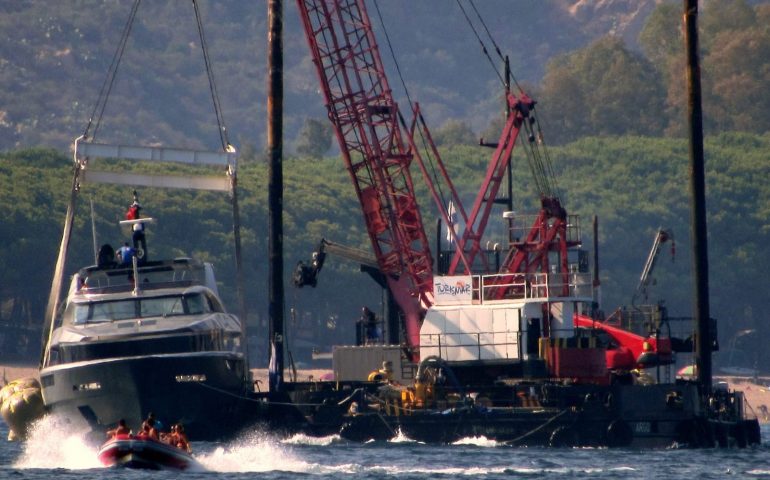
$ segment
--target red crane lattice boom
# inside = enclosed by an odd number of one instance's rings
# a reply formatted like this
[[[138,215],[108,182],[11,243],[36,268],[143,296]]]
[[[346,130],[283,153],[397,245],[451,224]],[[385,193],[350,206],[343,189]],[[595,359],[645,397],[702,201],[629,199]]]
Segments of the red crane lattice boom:
[[[381,270],[386,276],[391,291],[406,317],[406,333],[409,346],[419,346],[419,329],[423,309],[432,303],[432,258],[416,199],[409,167],[413,157],[399,127],[398,109],[385,75],[368,15],[362,1],[348,0],[297,0],[307,40],[320,81],[329,117],[333,124],[345,164],[353,182],[362,210],[374,252]]]
[[[467,215],[423,120],[418,105],[414,106],[412,123],[407,127],[392,96],[371,25],[363,0],[296,0],[303,26],[320,82],[329,117],[333,124],[345,164],[353,182],[379,268],[386,276],[389,288],[404,314],[408,345],[416,350],[419,346],[419,331],[425,309],[432,305],[433,281],[432,258],[417,202],[409,169],[412,161],[416,160],[444,222],[451,225],[443,200],[440,196],[415,141],[417,131],[427,144],[426,149],[433,158],[465,225],[465,229],[455,244],[455,252],[448,273],[453,275],[461,264],[467,274],[481,249],[481,240],[493,208],[494,202],[511,160],[512,151],[522,129],[528,129],[530,142],[534,142],[532,112],[535,102],[522,92],[518,96],[506,92],[509,115],[471,212]],[[548,253],[557,250],[561,257],[560,270],[566,274],[566,216],[557,199],[541,191],[543,208],[524,242],[514,243],[501,268],[502,272],[519,272],[548,271]],[[484,271],[489,271],[486,258],[481,256]],[[506,294],[501,287],[498,295]]]
[[[506,96],[507,105],[511,113],[508,117],[496,148],[486,172],[482,187],[478,193],[461,238],[458,242],[460,251],[465,252],[465,260],[471,265],[481,249],[481,240],[493,208],[494,202],[502,182],[505,177],[517,139],[524,122],[528,119],[535,102],[523,93],[518,98],[509,91]],[[455,254],[447,272],[451,275],[454,274],[462,258]]]

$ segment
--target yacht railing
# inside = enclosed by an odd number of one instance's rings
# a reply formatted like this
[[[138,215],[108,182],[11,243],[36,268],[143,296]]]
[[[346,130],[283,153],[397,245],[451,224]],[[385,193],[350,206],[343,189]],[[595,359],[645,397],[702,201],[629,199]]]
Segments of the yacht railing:
[[[131,266],[123,266],[115,268],[84,268],[75,276],[76,291],[82,293],[106,293],[126,291],[136,288],[135,277],[142,289],[174,288],[206,284],[205,267],[201,264],[176,260],[168,261],[151,262],[136,269],[138,275],[135,275],[134,270]]]

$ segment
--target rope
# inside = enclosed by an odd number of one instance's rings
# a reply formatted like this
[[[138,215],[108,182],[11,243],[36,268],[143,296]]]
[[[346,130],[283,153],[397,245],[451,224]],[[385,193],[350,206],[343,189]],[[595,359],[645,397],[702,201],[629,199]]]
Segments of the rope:
[[[379,418],[388,429],[394,437],[397,436],[397,432],[393,430],[393,429],[387,422],[384,418],[381,413],[377,412],[376,413],[377,417]]]
[[[100,90],[97,100],[85,128],[83,138],[95,139],[103,117],[106,106],[117,76],[117,72],[123,56],[141,0],[136,0],[133,4],[128,18],[124,26],[118,46],[114,54],[105,79]],[[202,19],[198,5],[197,0],[192,0],[196,18],[197,27],[201,44],[210,91],[217,121],[220,138],[223,150],[227,151],[230,144],[228,138],[223,115],[209,55],[203,27]],[[89,133],[93,125],[93,132],[89,138]]]
[[[569,412],[569,410],[565,409],[545,422],[534,429],[514,439],[502,443],[509,445],[517,443],[522,440],[528,437],[541,430],[554,421],[563,415]]]
[[[87,123],[83,136],[85,139],[89,138],[89,131],[96,117],[92,138],[95,139],[106,107],[107,101],[110,95],[117,73],[136,15],[141,0],[135,0],[126,23],[124,26],[118,46],[114,54],[105,79],[100,90],[96,103]]]
[[[528,159],[534,180],[537,185],[539,193],[543,196],[550,196],[551,190],[548,176],[544,165],[537,149],[529,140],[532,135],[528,122],[524,121],[524,134],[520,137]],[[526,141],[524,138],[526,136]]]
[[[235,394],[226,390],[199,382],[195,382],[195,384],[200,386],[232,397],[257,403],[266,403],[260,399],[254,399],[246,396]],[[309,407],[318,406],[322,406],[322,403],[305,403],[283,402],[268,401],[267,403],[275,405],[296,406],[305,406]]]
[[[428,128],[421,112],[419,113],[418,118],[421,128],[418,126],[416,129],[421,141],[423,150],[428,161],[427,164],[433,179],[433,184],[437,190],[439,196],[443,205],[448,205],[445,194],[442,187],[442,183],[439,180],[434,158],[431,153],[431,149],[428,148],[428,143],[425,137],[424,131],[427,131]],[[398,113],[400,123],[405,132],[409,131],[407,124],[400,111]]]
[[[206,71],[209,83],[210,91],[217,121],[220,138],[223,150],[227,151],[230,144],[228,138],[220,102],[216,86],[209,56],[207,43],[205,38],[201,14],[196,0],[192,0],[194,8],[197,26],[203,54]]]

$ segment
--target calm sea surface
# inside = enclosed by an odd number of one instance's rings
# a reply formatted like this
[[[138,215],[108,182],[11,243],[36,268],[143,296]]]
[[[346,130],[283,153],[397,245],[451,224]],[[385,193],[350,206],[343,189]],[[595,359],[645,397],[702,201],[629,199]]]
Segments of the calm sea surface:
[[[333,437],[320,439],[298,436],[284,441],[255,433],[228,444],[193,442],[196,458],[206,470],[198,472],[151,472],[100,468],[96,458],[96,448],[87,445],[78,433],[58,430],[52,421],[44,420],[30,440],[24,443],[6,442],[7,426],[0,421],[0,479],[55,478],[59,480],[178,478],[217,480],[222,479],[275,479],[298,478],[321,479],[490,479],[507,478],[557,479],[578,478],[603,479],[673,479],[770,478],[770,427],[762,426],[763,445],[742,450],[637,450],[512,448],[482,439],[467,439],[452,446],[428,446],[402,439],[398,441],[362,444],[349,443]]]

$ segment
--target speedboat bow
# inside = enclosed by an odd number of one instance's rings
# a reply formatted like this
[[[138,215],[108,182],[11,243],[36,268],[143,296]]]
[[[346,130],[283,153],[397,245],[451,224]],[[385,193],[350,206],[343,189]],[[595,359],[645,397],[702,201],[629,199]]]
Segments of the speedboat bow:
[[[98,453],[98,458],[103,465],[109,467],[121,467],[141,469],[164,470],[185,470],[194,469],[200,466],[190,453],[182,449],[142,435],[138,436],[123,434],[119,434],[101,446]]]

